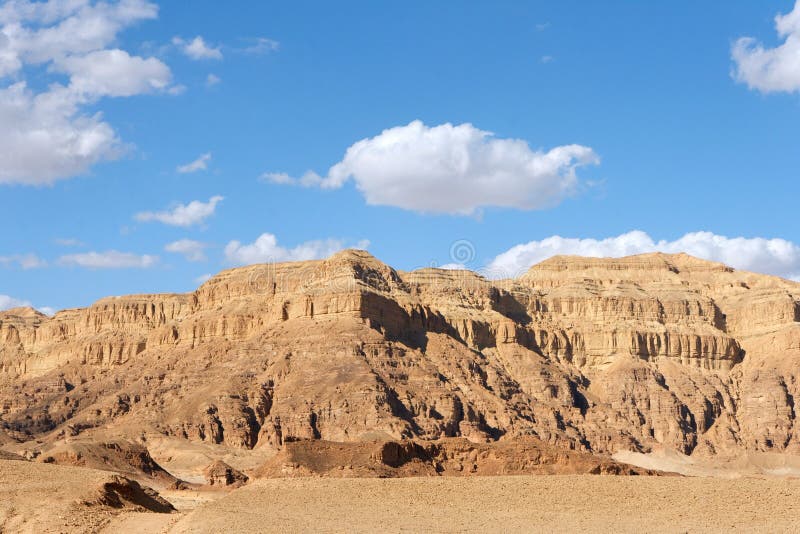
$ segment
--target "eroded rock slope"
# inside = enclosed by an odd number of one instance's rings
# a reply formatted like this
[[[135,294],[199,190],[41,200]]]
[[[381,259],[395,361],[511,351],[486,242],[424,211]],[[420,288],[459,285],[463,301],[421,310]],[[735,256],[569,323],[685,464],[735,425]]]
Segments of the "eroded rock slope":
[[[550,443],[593,452],[646,451],[660,444],[685,453],[708,454],[746,450],[798,451],[800,436],[794,402],[800,388],[800,284],[734,269],[683,255],[650,254],[617,259],[556,257],[535,266],[519,279],[490,281],[468,271],[423,270],[400,273],[362,251],[345,251],[323,261],[254,266],[224,271],[190,294],[130,296],[104,299],[88,308],[62,311],[49,318],[25,308],[0,313],[0,442],[59,439],[111,431],[123,438],[140,439],[153,433],[238,448],[281,447],[283,443],[309,438],[336,441],[465,438],[478,443],[531,435]]]

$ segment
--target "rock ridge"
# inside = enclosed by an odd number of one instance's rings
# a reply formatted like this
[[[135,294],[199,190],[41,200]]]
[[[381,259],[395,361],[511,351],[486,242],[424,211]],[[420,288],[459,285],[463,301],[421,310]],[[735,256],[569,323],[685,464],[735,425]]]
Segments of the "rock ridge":
[[[0,432],[8,441],[59,440],[115,428],[120,438],[133,439],[151,433],[238,449],[281,448],[286,443],[308,439],[338,441],[465,438],[478,444],[529,436],[566,448],[602,453],[668,447],[685,453],[708,454],[743,450],[796,452],[800,443],[793,400],[800,391],[800,283],[742,271],[682,254],[647,254],[615,259],[556,256],[539,264],[517,279],[489,280],[473,272],[426,268],[409,272],[395,270],[364,251],[347,250],[321,261],[255,265],[223,271],[189,294],[141,295],[105,298],[86,308],[60,311],[50,318],[27,308],[0,312]]]

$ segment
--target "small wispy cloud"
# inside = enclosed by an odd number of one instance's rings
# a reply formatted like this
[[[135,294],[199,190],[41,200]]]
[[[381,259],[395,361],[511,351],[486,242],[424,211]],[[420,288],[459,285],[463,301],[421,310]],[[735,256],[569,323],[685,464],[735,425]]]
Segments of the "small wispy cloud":
[[[48,264],[36,255],[31,253],[26,254],[15,254],[7,256],[0,256],[0,266],[10,267],[15,266],[26,270],[44,267]]]
[[[175,226],[186,227],[192,226],[201,223],[206,219],[214,214],[216,207],[225,197],[219,196],[213,196],[208,202],[204,202],[196,200],[186,204],[178,204],[173,208],[168,210],[157,212],[141,212],[135,215],[135,219],[140,222],[160,222],[164,224]]]
[[[261,37],[254,38],[243,39],[244,42],[251,43],[244,47],[239,49],[239,51],[249,54],[260,55],[266,54],[272,52],[278,51],[280,47],[280,43],[277,41],[269,38]]]
[[[552,62],[556,59],[553,56],[549,55],[545,55],[541,56],[540,61],[543,64],[547,64]]]
[[[159,257],[150,255],[141,255],[113,250],[101,252],[90,252],[78,254],[73,254],[61,256],[58,261],[59,264],[67,266],[75,266],[93,269],[113,269],[134,268],[143,269],[155,266],[158,263]]]
[[[197,172],[203,170],[207,170],[208,164],[212,158],[212,153],[205,153],[200,156],[195,160],[186,164],[178,166],[176,169],[178,173],[184,174]]]
[[[16,308],[29,308],[34,307],[29,301],[11,297],[7,295],[0,294],[0,312],[10,310]],[[46,315],[51,316],[55,313],[56,309],[46,306],[39,307],[35,307],[36,310]]]
[[[206,82],[205,82],[207,87],[212,87],[222,82],[221,78],[216,75],[212,73],[209,73],[206,78]]]
[[[206,59],[220,60],[224,58],[220,47],[214,47],[206,43],[202,36],[197,36],[189,41],[177,36],[172,39],[172,43],[188,57],[194,60],[208,60]]]
[[[207,258],[204,251],[209,246],[206,244],[198,241],[187,239],[182,239],[177,241],[170,243],[165,246],[165,251],[183,255],[187,261],[196,262],[201,262],[206,260]]]
[[[15,308],[26,307],[31,306],[30,302],[23,300],[11,297],[7,295],[0,294],[0,311],[3,311]]]

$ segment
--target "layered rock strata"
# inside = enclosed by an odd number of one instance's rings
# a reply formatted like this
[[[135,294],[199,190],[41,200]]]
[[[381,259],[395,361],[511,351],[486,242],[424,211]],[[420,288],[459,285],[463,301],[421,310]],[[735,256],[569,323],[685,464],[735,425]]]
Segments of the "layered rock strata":
[[[282,447],[284,443],[306,439],[345,441],[464,438],[479,443],[531,436],[552,444],[599,453],[666,447],[690,454],[712,454],[745,450],[797,452],[800,439],[793,402],[800,388],[800,283],[737,270],[684,255],[649,254],[618,259],[555,257],[537,265],[519,279],[490,281],[468,271],[425,270],[398,272],[362,251],[345,251],[323,261],[258,265],[221,272],[191,294],[105,298],[88,308],[62,311],[49,318],[26,308],[0,312],[0,441],[60,440],[113,428],[121,437],[140,439],[154,433],[237,448]]]

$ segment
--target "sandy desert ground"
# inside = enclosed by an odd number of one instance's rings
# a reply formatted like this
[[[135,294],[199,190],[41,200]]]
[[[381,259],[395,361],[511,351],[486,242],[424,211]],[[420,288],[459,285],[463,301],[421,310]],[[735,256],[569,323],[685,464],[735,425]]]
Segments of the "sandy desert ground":
[[[192,533],[241,532],[544,532],[562,531],[585,532],[732,532],[795,532],[800,524],[800,480],[756,479],[723,480],[706,478],[577,476],[521,476],[512,477],[373,479],[292,479],[260,481],[181,515],[143,514],[123,514],[107,525],[106,532],[123,531]]]
[[[13,532],[38,533],[65,532],[96,532],[121,514],[134,510],[147,511],[146,517],[156,516],[172,517],[173,507],[149,488],[139,486],[136,482],[111,472],[85,468],[53,465],[22,461],[0,459],[0,533]]]
[[[546,532],[559,531],[582,532],[795,532],[800,524],[800,479],[747,477],[732,479],[693,477],[669,477],[568,475],[458,478],[344,479],[263,479],[231,492],[160,490],[178,511],[164,514],[146,510],[136,500],[125,500],[121,507],[107,506],[99,489],[116,475],[97,470],[3,460],[0,464],[0,532],[135,532],[150,533],[283,532]]]

